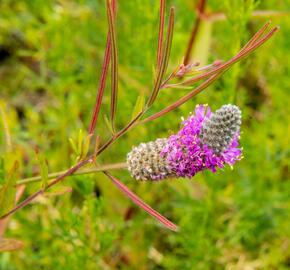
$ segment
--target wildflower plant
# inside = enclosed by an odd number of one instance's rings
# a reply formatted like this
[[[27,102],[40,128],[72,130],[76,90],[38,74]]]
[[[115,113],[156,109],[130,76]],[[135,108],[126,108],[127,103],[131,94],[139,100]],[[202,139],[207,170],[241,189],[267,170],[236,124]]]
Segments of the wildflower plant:
[[[144,106],[139,108],[134,117],[122,128],[118,130],[115,123],[117,119],[116,110],[118,102],[118,51],[116,29],[116,17],[117,5],[116,0],[106,1],[108,23],[109,27],[101,75],[87,136],[79,135],[79,147],[72,142],[73,147],[80,153],[77,163],[65,171],[48,174],[45,158],[41,154],[37,154],[41,165],[41,176],[32,177],[20,180],[16,179],[17,161],[12,169],[7,181],[1,186],[0,199],[1,219],[6,218],[30,203],[36,198],[71,175],[90,173],[101,171],[118,188],[130,199],[169,229],[177,231],[178,227],[144,202],[124,185],[121,181],[111,174],[110,170],[127,167],[133,178],[140,180],[157,180],[175,177],[193,177],[196,173],[208,169],[212,171],[222,168],[227,164],[232,165],[242,157],[241,149],[238,145],[239,134],[241,122],[241,112],[239,108],[232,104],[225,105],[213,113],[208,105],[198,105],[195,110],[195,114],[190,115],[182,124],[181,130],[173,135],[150,142],[141,144],[133,149],[127,156],[127,163],[105,165],[96,165],[96,158],[125,134],[138,125],[152,121],[174,110],[195,96],[213,83],[234,64],[248,56],[269,39],[279,29],[275,27],[269,30],[269,23],[265,24],[245,45],[237,54],[227,61],[216,60],[211,64],[200,68],[198,64],[183,62],[172,71],[168,73],[168,66],[173,36],[175,9],[171,6],[168,17],[168,23],[165,36],[165,0],[160,0],[159,29],[156,58],[156,70],[153,88]],[[101,135],[96,132],[101,107],[109,68],[111,69],[111,90],[110,115],[108,123],[111,133],[111,138],[101,145]],[[160,90],[186,88],[188,93],[171,104],[157,112],[145,117],[154,104],[158,95],[163,93]],[[25,185],[38,181],[42,182],[41,188],[14,206],[16,187]]]

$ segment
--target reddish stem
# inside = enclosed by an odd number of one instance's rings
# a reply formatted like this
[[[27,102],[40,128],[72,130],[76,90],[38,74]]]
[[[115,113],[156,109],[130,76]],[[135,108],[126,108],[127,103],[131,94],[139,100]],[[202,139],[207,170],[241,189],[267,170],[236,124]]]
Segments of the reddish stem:
[[[114,12],[110,3],[110,0],[107,0],[107,15],[108,19],[110,36],[111,40],[111,93],[111,99],[110,118],[113,132],[115,132],[115,119],[117,106],[118,84],[118,62],[117,43],[116,34],[115,19]]]
[[[92,117],[89,128],[89,134],[93,134],[96,126],[101,106],[105,88],[108,70],[110,61],[111,53],[111,43],[110,32],[108,31],[106,44],[106,48],[105,50],[103,64],[102,69],[101,76],[97,92],[96,102],[94,108]],[[116,0],[112,0],[112,6],[114,13],[116,9]]]
[[[164,32],[165,14],[165,0],[160,0],[160,5],[159,22],[159,26],[158,41],[157,58],[157,68],[159,69],[161,65],[162,58],[162,54],[163,38]]]
[[[96,101],[94,108],[92,117],[89,128],[89,134],[93,134],[97,121],[100,110],[104,92],[106,81],[108,70],[110,60],[111,46],[110,40],[110,36],[108,34],[107,38],[106,49],[105,48],[104,60],[102,70],[101,77],[99,85],[98,90]]]
[[[131,191],[121,182],[113,176],[112,175],[105,171],[104,170],[104,174],[111,179],[112,182],[129,198],[137,205],[144,210],[150,215],[154,217],[156,219],[167,228],[174,231],[178,231],[178,226],[173,223],[156,211],[143,201],[135,194]]]
[[[128,123],[122,130],[117,133],[110,139],[93,155],[84,160],[81,161],[66,171],[66,172],[59,176],[53,181],[48,184],[45,189],[42,189],[38,191],[31,195],[19,204],[14,207],[14,208],[4,215],[0,217],[0,221],[1,220],[14,213],[27,205],[37,197],[42,194],[48,189],[60,182],[66,177],[72,174],[79,169],[85,165],[89,163],[94,161],[95,156],[97,156],[100,154],[107,148],[115,141],[129,130],[140,118],[143,114],[145,112],[140,112],[137,116]]]
[[[160,85],[161,87],[162,80],[166,72],[169,60],[171,50],[173,34],[174,24],[174,8],[172,7],[171,6],[170,11],[168,26],[167,31],[167,36],[162,57],[161,65],[157,72],[156,82],[155,83],[154,88],[150,96],[146,105],[148,109],[154,102],[160,90]]]
[[[237,62],[241,60],[241,58],[247,55],[258,48],[260,46],[274,34],[278,29],[278,27],[274,27],[271,31],[258,41],[253,43],[253,39],[244,46],[239,52],[239,53],[232,58],[226,62],[207,72],[193,78],[187,80],[180,83],[176,84],[167,85],[167,87],[171,87],[185,85],[189,85],[194,83],[200,80],[208,77],[226,69],[230,66]],[[253,37],[256,38],[256,36]]]
[[[177,84],[167,84],[167,82],[173,77],[171,77],[162,83],[161,88],[170,88],[178,86],[181,86],[188,83],[188,82],[191,84],[196,82],[202,79],[207,78],[221,70],[219,69],[224,67],[220,65],[224,64],[220,61],[218,61],[218,64],[211,64],[210,66],[215,68],[210,69],[210,71],[204,73],[190,79]],[[239,52],[236,56],[238,56],[249,48],[256,43],[256,42],[265,32],[269,26],[271,22],[267,22],[244,46]],[[232,57],[232,59],[225,63],[226,64],[233,59]],[[175,72],[174,70],[173,73]]]
[[[191,34],[186,51],[184,59],[184,63],[185,65],[189,63],[190,62],[191,54],[194,42],[195,42],[199,28],[201,23],[201,19],[205,9],[206,4],[206,0],[200,0],[197,6],[197,16],[194,24],[192,30]]]
[[[154,120],[158,118],[180,106],[187,101],[207,87],[211,84],[221,75],[232,65],[243,58],[243,57],[247,56],[260,46],[270,38],[278,29],[278,27],[274,27],[272,30],[254,44],[249,44],[252,46],[248,47],[248,42],[245,46],[237,55],[230,60],[226,62],[226,63],[211,71],[207,72],[207,76],[212,76],[209,78],[199,86],[186,95],[167,107],[160,111],[152,115],[140,122],[139,124]],[[182,85],[191,83],[197,79],[190,79],[190,80],[183,82]],[[206,76],[204,74],[200,76]]]

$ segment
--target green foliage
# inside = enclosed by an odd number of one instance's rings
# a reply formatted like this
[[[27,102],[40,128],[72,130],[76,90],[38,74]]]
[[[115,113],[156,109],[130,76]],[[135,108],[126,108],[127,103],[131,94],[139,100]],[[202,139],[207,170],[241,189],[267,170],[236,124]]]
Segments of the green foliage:
[[[39,152],[36,148],[36,154],[37,160],[39,164],[40,169],[41,181],[42,188],[45,188],[47,186],[48,182],[48,168],[47,161],[43,153],[39,153]]]
[[[19,168],[18,162],[15,162],[11,169],[8,171],[7,175],[1,173],[4,178],[4,182],[0,187],[0,215],[3,215],[13,208],[15,200],[16,191],[15,186],[18,174],[18,166]],[[3,171],[4,163],[5,162],[1,162],[1,166],[2,165],[1,171]]]
[[[289,210],[290,206],[289,163],[289,129],[286,122],[290,112],[289,107],[290,69],[289,42],[290,16],[254,17],[253,12],[260,10],[287,11],[287,1],[207,1],[207,12],[225,12],[226,20],[212,21],[210,27],[203,27],[194,52],[194,60],[210,63],[216,59],[228,60],[268,19],[281,26],[279,33],[246,60],[235,66],[213,85],[181,107],[159,119],[136,128],[124,136],[98,158],[97,163],[123,162],[132,145],[166,136],[178,130],[181,117],[189,114],[198,103],[207,103],[214,109],[233,101],[243,110],[243,121],[241,141],[244,151],[244,159],[232,169],[228,168],[215,174],[208,172],[198,175],[191,180],[175,180],[156,183],[140,183],[133,180],[126,171],[111,172],[149,204],[180,226],[180,231],[176,233],[166,230],[147,214],[137,208],[102,174],[80,175],[66,179],[62,185],[71,186],[74,191],[58,196],[43,196],[11,217],[4,237],[23,241],[24,249],[0,255],[0,269],[154,269],[289,269],[290,252]],[[44,174],[67,169],[85,156],[89,138],[86,133],[94,105],[108,27],[105,1],[87,0],[39,1],[18,1],[6,0],[0,2],[0,101],[3,107],[13,150],[5,167],[0,164],[0,184],[12,187],[18,178],[12,173],[9,182],[3,180],[14,161],[18,160],[21,177]],[[116,130],[122,128],[144,105],[144,97],[148,98],[154,81],[152,70],[155,66],[158,29],[158,1],[137,1],[119,1],[116,24],[119,70],[118,105],[116,115]],[[193,1],[184,0],[167,1],[167,15],[170,4],[176,6],[173,42],[169,65],[170,72],[182,61],[195,17]],[[97,129],[103,144],[112,131],[105,115],[110,115],[110,80],[108,80]],[[160,91],[151,112],[156,112],[186,93],[188,89],[165,89]],[[0,150],[7,155],[7,129],[0,123]],[[35,164],[35,146],[44,154],[49,166]],[[26,195],[38,189],[41,183],[27,185]]]
[[[145,104],[145,98],[143,94],[142,94],[140,95],[139,95],[136,101],[134,108],[132,112],[131,120],[135,118],[143,109]]]

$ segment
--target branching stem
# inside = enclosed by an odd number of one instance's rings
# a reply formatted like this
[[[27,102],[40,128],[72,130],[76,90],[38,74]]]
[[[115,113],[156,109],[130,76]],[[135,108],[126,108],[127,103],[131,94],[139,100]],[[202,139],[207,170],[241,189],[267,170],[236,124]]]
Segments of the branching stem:
[[[84,169],[84,165],[94,164],[95,158],[122,136],[128,131],[137,125],[153,120],[175,109],[187,101],[217,80],[220,76],[234,64],[247,56],[264,43],[279,29],[275,27],[263,36],[270,23],[262,27],[252,39],[242,48],[238,54],[228,61],[207,72],[178,84],[167,85],[166,83],[175,75],[174,71],[169,77],[169,79],[163,81],[167,69],[172,41],[174,21],[174,8],[170,8],[170,13],[166,39],[163,52],[158,51],[159,62],[162,58],[160,66],[157,72],[157,76],[153,90],[146,105],[141,112],[137,115],[126,125],[120,130],[114,133],[110,139],[99,148],[96,148],[95,153],[77,163],[77,164],[65,171],[53,173],[48,176],[50,179],[54,178],[48,185],[34,193],[17,205],[11,210],[0,218],[3,219],[25,206],[47,190],[63,180],[68,176],[92,173],[102,171],[111,179],[116,186],[126,194],[129,198],[171,230],[177,230],[177,226],[172,223],[145,203],[133,193],[115,177],[109,174],[107,170],[126,168],[126,164],[122,163],[105,165]],[[149,109],[153,104],[157,97],[159,90],[163,87],[185,86],[193,83],[201,79],[206,79],[204,82],[184,96],[165,108],[141,121],[139,121],[142,117]],[[109,54],[112,50],[116,52],[116,46],[114,43],[114,37],[111,32],[110,40],[108,36],[107,47],[105,57],[105,63],[103,67],[103,80],[99,89],[97,100],[89,130],[89,133],[92,134],[96,124],[103,95],[107,70],[110,59]],[[115,89],[112,94],[114,103],[111,112],[112,120],[114,120],[117,97],[117,85],[118,81],[117,72],[115,69],[115,78],[114,76]],[[40,181],[41,177],[37,176],[24,179],[18,181],[16,185],[26,184]],[[108,8],[110,28],[114,33],[113,16],[114,7],[110,7],[110,1],[108,0]],[[117,56],[112,55],[112,64],[117,65]]]
[[[106,170],[113,170],[124,169],[127,167],[126,163],[117,163],[113,164],[108,164],[92,167],[87,168],[76,171],[72,174],[67,176],[82,175],[94,173],[100,172]],[[41,176],[35,176],[33,177],[25,178],[18,181],[17,181],[16,185],[23,185],[27,184],[34,183],[41,181]],[[53,179],[65,173],[65,171],[60,171],[58,172],[50,173],[48,176],[49,179]]]

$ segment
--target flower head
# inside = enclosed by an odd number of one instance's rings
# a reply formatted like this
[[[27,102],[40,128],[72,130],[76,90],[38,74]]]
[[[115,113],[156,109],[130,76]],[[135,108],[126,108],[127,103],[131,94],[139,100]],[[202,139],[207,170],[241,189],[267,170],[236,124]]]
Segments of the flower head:
[[[162,139],[162,144],[158,140],[137,146],[128,154],[127,159],[128,167],[133,177],[143,180],[151,179],[156,180],[174,176],[181,177],[193,177],[196,173],[208,169],[216,173],[217,168],[222,168],[227,164],[232,165],[237,161],[241,159],[241,149],[238,148],[238,143],[241,120],[241,112],[237,106],[229,104],[223,106],[213,114],[208,105],[198,105],[195,110],[195,114],[190,115],[186,120],[182,122],[182,127],[178,133],[170,136],[168,139]],[[140,152],[138,158],[136,152]],[[143,162],[146,158],[146,164]]]
[[[168,162],[175,172],[177,176],[184,177],[192,177],[198,172],[209,169],[215,172],[218,167],[223,168],[227,164],[232,165],[241,158],[241,150],[237,148],[238,144],[239,130],[241,122],[241,113],[237,106],[229,105],[224,105],[213,114],[209,107],[204,105],[198,105],[195,110],[195,115],[192,115],[182,123],[183,126],[177,134],[169,137],[168,142],[162,153],[166,158]]]

